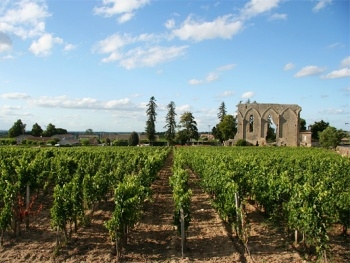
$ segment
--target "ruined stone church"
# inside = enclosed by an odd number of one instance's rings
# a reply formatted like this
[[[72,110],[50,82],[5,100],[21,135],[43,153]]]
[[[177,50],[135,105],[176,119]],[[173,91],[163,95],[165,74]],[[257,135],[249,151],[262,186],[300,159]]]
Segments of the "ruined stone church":
[[[293,104],[263,104],[253,102],[255,103],[238,104],[237,121],[237,133],[234,138],[230,143],[231,145],[235,145],[238,140],[243,139],[253,145],[258,145],[262,146],[267,144],[266,138],[270,122],[275,125],[276,139],[276,146],[299,146],[300,144],[299,123],[301,108],[300,106]]]

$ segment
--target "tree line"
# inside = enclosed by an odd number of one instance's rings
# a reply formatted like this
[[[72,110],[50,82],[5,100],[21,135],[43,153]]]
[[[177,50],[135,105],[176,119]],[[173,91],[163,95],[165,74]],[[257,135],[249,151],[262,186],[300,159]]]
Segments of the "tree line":
[[[183,145],[195,140],[199,140],[199,134],[195,118],[190,110],[185,112],[180,116],[179,122],[176,122],[176,104],[172,101],[166,106],[168,111],[165,119],[164,136],[169,145],[179,144]],[[330,126],[328,122],[321,120],[308,127],[312,134],[312,140],[320,143],[322,147],[329,148],[335,148],[341,141],[341,139],[347,136],[345,131],[336,129],[335,127]],[[227,113],[225,102],[223,102],[219,105],[217,116],[219,122],[213,126],[211,131],[214,138],[222,143],[223,142],[234,137],[237,132],[237,120],[235,116]],[[158,134],[156,130],[157,112],[156,113],[157,106],[155,97],[153,95],[148,102],[146,111],[147,117],[145,129],[145,134],[151,145],[155,142]],[[41,136],[48,137],[59,134],[67,134],[67,130],[62,128],[58,128],[50,122],[44,131],[39,124],[35,123],[32,127],[30,134],[37,137]],[[11,138],[26,134],[26,125],[19,118],[10,129],[7,136]],[[267,141],[275,141],[276,137],[276,132],[273,127],[271,120],[268,125],[268,131],[266,137]],[[134,131],[130,134],[129,145],[139,145],[139,134]],[[307,131],[305,119],[300,118],[299,123],[299,131]],[[88,129],[85,134],[92,134],[92,130]],[[249,99],[246,103],[250,103]]]
[[[50,137],[54,135],[61,134],[67,134],[67,130],[62,128],[56,128],[51,122],[47,125],[45,130],[43,130],[39,124],[35,123],[32,127],[30,134],[36,137],[40,137],[41,136],[46,137]],[[21,119],[18,119],[9,130],[8,135],[8,137],[13,138],[21,135],[25,135],[26,133],[26,124],[23,123]]]

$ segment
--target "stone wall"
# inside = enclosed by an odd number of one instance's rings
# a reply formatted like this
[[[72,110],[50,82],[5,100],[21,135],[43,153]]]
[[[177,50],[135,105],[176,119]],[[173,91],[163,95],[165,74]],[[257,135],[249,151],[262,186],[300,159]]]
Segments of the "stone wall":
[[[301,109],[298,105],[290,104],[270,104],[248,103],[246,104],[238,104],[237,123],[238,121],[237,132],[233,144],[239,140],[243,139],[252,144],[267,145],[266,138],[268,128],[268,124],[270,120],[276,125],[276,144],[279,146],[299,146],[300,139],[299,134],[299,122]]]

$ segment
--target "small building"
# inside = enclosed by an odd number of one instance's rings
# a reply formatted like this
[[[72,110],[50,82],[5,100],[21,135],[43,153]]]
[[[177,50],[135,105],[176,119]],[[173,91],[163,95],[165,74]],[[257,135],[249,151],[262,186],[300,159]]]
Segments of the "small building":
[[[300,146],[311,147],[312,147],[312,140],[311,135],[312,137],[312,132],[309,130],[305,130],[307,131],[303,131],[299,132],[300,142],[299,141]]]

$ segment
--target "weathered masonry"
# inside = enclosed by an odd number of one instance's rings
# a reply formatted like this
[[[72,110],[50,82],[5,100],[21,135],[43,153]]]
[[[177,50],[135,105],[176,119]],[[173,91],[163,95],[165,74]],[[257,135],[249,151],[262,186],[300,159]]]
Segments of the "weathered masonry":
[[[249,103],[245,104],[238,104],[237,123],[237,133],[233,141],[234,145],[238,140],[243,139],[252,144],[266,145],[266,138],[270,122],[276,125],[276,144],[279,146],[299,146],[299,123],[301,108],[300,106],[292,104],[270,104]]]

